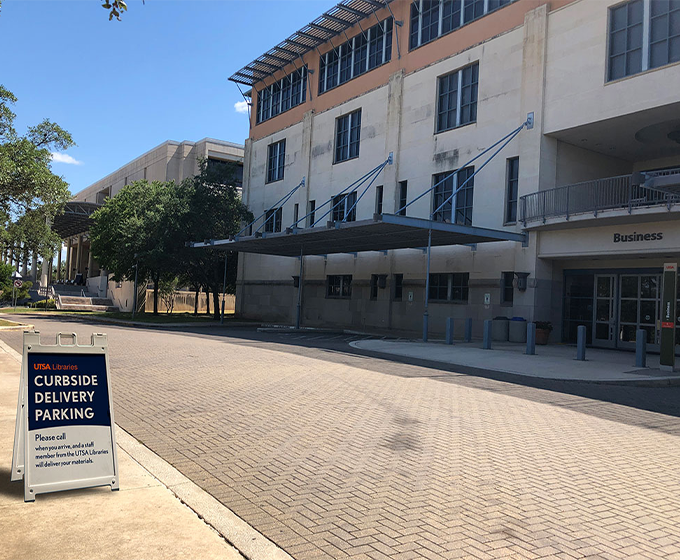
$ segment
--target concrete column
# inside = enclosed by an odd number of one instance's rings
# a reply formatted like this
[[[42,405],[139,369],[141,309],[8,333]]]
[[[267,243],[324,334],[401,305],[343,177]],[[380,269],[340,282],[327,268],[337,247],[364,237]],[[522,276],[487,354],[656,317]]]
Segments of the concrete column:
[[[38,256],[35,252],[32,254],[31,265],[31,281],[36,282],[37,280],[38,257]]]
[[[57,281],[61,280],[61,275],[62,253],[62,245],[61,242],[58,250],[57,261],[57,266],[56,279]]]
[[[75,267],[76,269],[75,274],[82,272],[81,265],[82,267],[82,256],[83,238],[82,234],[78,236],[78,243],[76,256]]]
[[[70,236],[67,240],[66,262],[65,279],[67,281],[71,279],[71,255],[72,243],[72,239]]]
[[[91,249],[91,245],[88,249],[88,265],[87,263],[88,272],[87,277],[89,278],[93,276],[93,259]]]

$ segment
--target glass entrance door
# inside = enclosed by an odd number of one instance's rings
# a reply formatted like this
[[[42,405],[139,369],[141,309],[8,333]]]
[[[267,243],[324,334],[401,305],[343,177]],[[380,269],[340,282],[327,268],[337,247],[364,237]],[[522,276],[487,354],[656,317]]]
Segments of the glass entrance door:
[[[616,279],[616,275],[595,275],[594,290],[593,322],[594,326],[592,333],[592,344],[599,347],[614,348],[616,344],[616,315],[615,311]]]
[[[621,274],[620,279],[619,332],[619,346],[623,348],[634,348],[636,339],[636,330],[641,329],[646,330],[648,349],[659,350],[659,327],[658,323],[660,308],[661,276],[657,274],[636,275],[632,274]]]

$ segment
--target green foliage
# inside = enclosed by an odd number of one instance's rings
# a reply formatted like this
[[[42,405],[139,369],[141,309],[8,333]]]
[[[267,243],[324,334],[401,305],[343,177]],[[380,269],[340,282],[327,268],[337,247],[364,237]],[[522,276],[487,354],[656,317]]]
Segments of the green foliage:
[[[43,299],[38,301],[29,303],[28,307],[34,309],[45,309],[45,299]],[[51,298],[47,300],[47,309],[56,309],[56,301]]]
[[[106,0],[102,7],[107,10],[109,10],[109,22],[115,17],[119,21],[121,21],[121,17],[122,12],[127,11],[127,5],[125,1],[121,0]]]
[[[13,290],[13,281],[11,277],[12,273],[15,271],[15,267],[0,262],[0,301],[5,302],[11,302]],[[28,293],[33,284],[29,281],[24,281],[22,287],[15,291],[15,294],[18,301],[29,297]]]
[[[18,218],[26,212],[40,208],[52,215],[59,211],[70,196],[67,183],[51,171],[51,151],[62,150],[74,145],[71,135],[55,123],[45,120],[35,126],[29,127],[25,135],[19,135],[14,127],[15,114],[10,108],[18,100],[11,92],[0,84],[0,214],[14,218]]]

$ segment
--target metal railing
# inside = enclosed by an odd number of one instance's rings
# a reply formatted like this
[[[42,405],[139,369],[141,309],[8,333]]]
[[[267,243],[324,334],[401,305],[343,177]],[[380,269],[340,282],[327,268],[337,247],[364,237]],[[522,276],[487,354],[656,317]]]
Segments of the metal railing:
[[[680,203],[680,195],[641,184],[633,184],[633,175],[623,175],[615,177],[593,180],[536,192],[521,197],[519,202],[519,220],[526,226],[527,222],[545,221],[549,218],[563,217],[567,219],[576,214],[592,213],[596,217],[601,210],[627,209],[629,213],[636,208],[665,204],[669,209],[675,204]],[[680,184],[680,169],[657,172],[668,174],[677,174]],[[653,177],[652,173],[645,173],[645,177]]]

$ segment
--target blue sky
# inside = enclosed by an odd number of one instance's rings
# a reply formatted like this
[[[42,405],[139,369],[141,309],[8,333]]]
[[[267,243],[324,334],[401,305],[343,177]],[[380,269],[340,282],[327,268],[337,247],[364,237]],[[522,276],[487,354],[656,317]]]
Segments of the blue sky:
[[[248,134],[247,116],[236,112],[234,104],[243,100],[236,86],[227,80],[230,75],[335,4],[334,0],[146,0],[128,0],[129,9],[121,21],[110,21],[99,0],[3,0],[0,16],[0,82],[19,98],[14,108],[19,131],[48,117],[72,133],[77,145],[66,153],[80,164],[53,162],[53,171],[66,179],[74,194],[165,140],[195,140],[210,137],[242,143]]]

